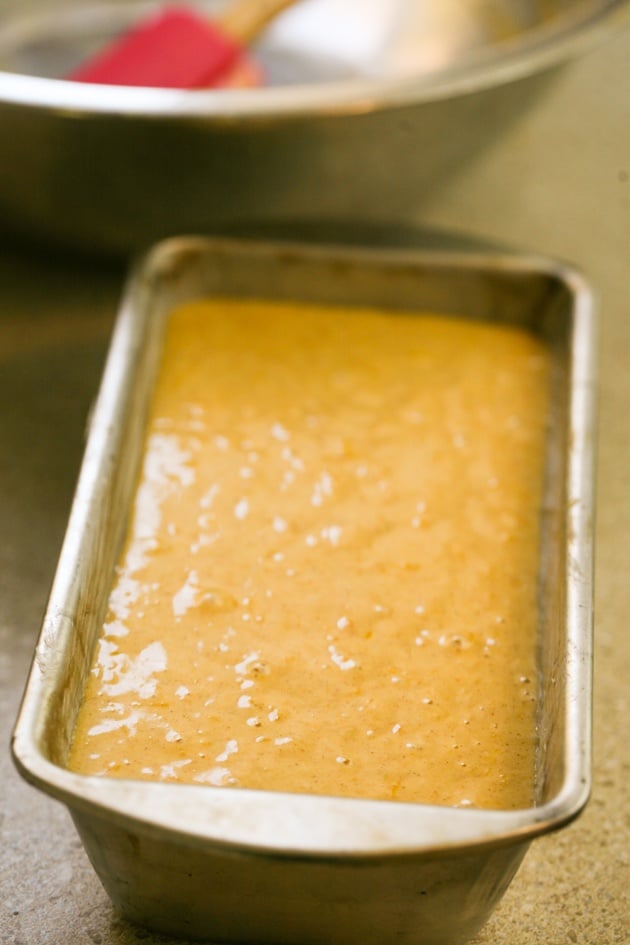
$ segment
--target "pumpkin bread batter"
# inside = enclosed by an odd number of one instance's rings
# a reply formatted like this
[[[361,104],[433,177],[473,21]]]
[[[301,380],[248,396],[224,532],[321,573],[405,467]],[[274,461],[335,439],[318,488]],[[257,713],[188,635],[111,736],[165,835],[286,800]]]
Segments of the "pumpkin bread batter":
[[[127,536],[67,766],[87,774],[492,808],[529,807],[533,799],[536,734],[536,657],[539,526],[548,394],[549,354],[540,340],[520,328],[435,316],[245,300],[192,302],[172,315],[147,436],[145,460]]]

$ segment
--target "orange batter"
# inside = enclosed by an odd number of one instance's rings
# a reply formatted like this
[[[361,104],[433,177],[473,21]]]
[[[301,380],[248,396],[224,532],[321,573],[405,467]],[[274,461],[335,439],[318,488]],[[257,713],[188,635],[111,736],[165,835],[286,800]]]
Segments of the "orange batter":
[[[119,567],[68,762],[70,769],[92,774],[480,807],[513,808],[532,804],[535,750],[537,595],[539,527],[550,356],[541,342],[524,330],[443,317],[253,301],[217,300],[189,304],[172,315],[146,443],[146,456],[127,543]]]

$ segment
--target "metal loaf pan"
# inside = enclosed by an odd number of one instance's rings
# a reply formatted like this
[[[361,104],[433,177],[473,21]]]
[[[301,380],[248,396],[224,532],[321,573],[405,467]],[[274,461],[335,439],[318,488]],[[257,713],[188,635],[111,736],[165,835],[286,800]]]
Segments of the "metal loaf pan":
[[[90,431],[70,521],[14,737],[14,757],[23,777],[68,805],[90,858],[113,902],[131,920],[173,935],[211,940],[303,945],[454,945],[472,937],[504,893],[532,839],[568,823],[586,803],[590,783],[593,305],[588,285],[576,271],[549,260],[510,254],[376,250],[179,238],[160,244],[136,267],[126,289]],[[548,340],[554,362],[540,575],[539,749],[535,807],[513,811],[489,811],[88,777],[66,771],[64,762],[120,548],[143,447],[143,431],[160,354],[163,327],[170,310],[188,298],[215,295],[234,295],[408,308],[525,325]]]

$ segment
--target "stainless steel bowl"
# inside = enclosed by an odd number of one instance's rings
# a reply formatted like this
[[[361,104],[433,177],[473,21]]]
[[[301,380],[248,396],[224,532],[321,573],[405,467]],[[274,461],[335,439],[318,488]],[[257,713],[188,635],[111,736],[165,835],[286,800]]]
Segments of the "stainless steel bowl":
[[[274,23],[257,50],[269,71],[270,85],[262,90],[224,92],[163,90],[80,85],[60,79],[70,67],[144,12],[147,4],[127,0],[85,3],[78,0],[0,0],[0,87],[0,215],[6,228],[68,245],[122,253],[172,233],[213,229],[243,221],[356,216],[365,219],[404,212],[456,164],[502,129],[543,88],[550,68],[604,37],[628,18],[629,0],[353,0],[304,0]],[[221,3],[207,3],[210,13]]]

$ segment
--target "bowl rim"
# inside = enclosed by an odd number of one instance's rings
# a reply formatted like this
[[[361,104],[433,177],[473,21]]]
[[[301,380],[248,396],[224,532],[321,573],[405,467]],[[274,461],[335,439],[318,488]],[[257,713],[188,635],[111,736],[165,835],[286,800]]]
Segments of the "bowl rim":
[[[559,24],[547,24],[491,49],[483,49],[468,56],[458,65],[437,72],[384,79],[355,79],[267,88],[263,90],[177,90],[86,84],[9,72],[0,70],[0,104],[83,116],[102,115],[151,119],[191,119],[220,124],[235,124],[312,116],[333,116],[370,113],[390,108],[401,107],[468,94],[521,79],[584,53],[630,22],[630,0],[609,0],[599,9],[577,10],[561,17]]]

